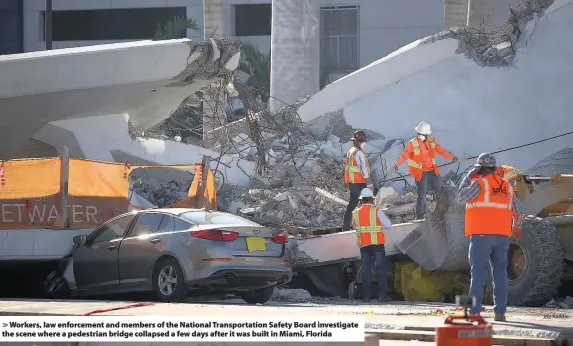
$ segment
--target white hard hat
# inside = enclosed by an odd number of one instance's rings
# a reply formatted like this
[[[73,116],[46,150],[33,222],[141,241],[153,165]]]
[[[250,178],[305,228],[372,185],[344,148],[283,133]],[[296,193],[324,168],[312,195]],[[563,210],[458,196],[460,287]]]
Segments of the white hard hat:
[[[365,188],[361,191],[359,199],[366,198],[374,198],[374,194],[372,190],[369,188]]]
[[[418,133],[423,135],[427,135],[431,134],[431,128],[430,124],[426,121],[422,121],[416,126],[415,131]]]

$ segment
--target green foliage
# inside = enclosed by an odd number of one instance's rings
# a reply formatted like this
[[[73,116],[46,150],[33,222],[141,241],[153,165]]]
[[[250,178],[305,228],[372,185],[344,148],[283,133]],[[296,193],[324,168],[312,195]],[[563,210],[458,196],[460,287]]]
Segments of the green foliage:
[[[335,64],[328,62],[330,63],[321,63],[320,70],[320,75],[319,77],[320,79],[319,83],[321,91],[328,83],[329,85],[329,78],[331,74],[337,71],[338,71],[338,66]]]
[[[270,52],[267,54],[261,53],[256,46],[250,43],[242,43],[241,48],[241,59],[238,70],[245,73],[249,76],[246,84],[255,89],[265,107],[268,103],[270,92],[270,81],[271,61]]]
[[[246,84],[254,88],[257,92],[263,104],[266,106],[268,103],[270,92],[271,54],[270,52],[266,54],[260,52],[256,46],[250,43],[242,43],[241,50],[241,61],[238,69],[249,76]],[[328,84],[330,74],[339,70],[336,64],[328,63],[326,64],[321,64],[320,73],[320,90]]]
[[[153,36],[153,40],[166,40],[173,39],[182,38],[186,37],[186,30],[191,29],[198,30],[198,25],[193,19],[189,19],[184,16],[180,16],[172,19],[166,22],[162,27],[159,23],[157,30]]]

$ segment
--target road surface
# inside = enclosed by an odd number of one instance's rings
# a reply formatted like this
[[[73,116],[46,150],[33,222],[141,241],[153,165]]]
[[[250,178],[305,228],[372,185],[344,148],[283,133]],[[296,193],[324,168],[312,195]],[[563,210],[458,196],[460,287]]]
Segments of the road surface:
[[[263,318],[276,318],[282,316],[296,316],[315,317],[319,319],[323,316],[365,316],[367,332],[373,332],[379,334],[432,332],[436,326],[442,325],[446,315],[455,312],[455,308],[452,304],[399,302],[384,304],[369,304],[343,299],[316,299],[306,302],[279,302],[271,301],[264,305],[249,305],[238,299],[205,301],[189,300],[185,303],[143,303],[148,305],[124,309],[120,308],[143,302],[117,301],[78,300],[57,301],[50,300],[10,299],[12,300],[0,300],[0,315],[81,315],[99,310],[98,315],[175,316],[259,316]],[[573,310],[546,308],[510,308],[507,315],[509,322],[503,323],[494,323],[494,333],[500,337],[547,338],[545,339],[568,338],[573,336],[571,325],[573,318]],[[486,319],[493,317],[491,307],[488,307],[484,315]],[[407,343],[402,342],[395,345],[415,345],[417,342]],[[383,345],[391,345],[387,340]]]

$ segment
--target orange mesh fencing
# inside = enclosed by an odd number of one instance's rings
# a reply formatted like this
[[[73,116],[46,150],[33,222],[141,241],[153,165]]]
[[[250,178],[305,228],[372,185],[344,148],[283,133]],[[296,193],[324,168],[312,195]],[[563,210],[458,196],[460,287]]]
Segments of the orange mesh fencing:
[[[60,192],[60,177],[61,163],[60,158],[48,158],[44,159],[34,159],[18,160],[0,161],[0,200],[7,199],[36,198],[49,196]]]
[[[68,194],[75,196],[117,197],[128,198],[130,165],[120,163],[104,162],[70,158],[69,163]]]
[[[43,159],[14,160],[2,162],[0,168],[0,229],[17,229],[52,228],[61,221],[60,212],[61,205],[60,190],[60,182],[61,158],[56,158]],[[70,228],[92,228],[114,216],[126,212],[129,207],[129,175],[135,168],[167,168],[194,169],[199,174],[201,168],[201,164],[185,165],[165,165],[161,166],[141,165],[130,166],[126,164],[69,158],[67,218]],[[195,175],[188,193],[188,197],[169,207],[196,207],[196,196],[199,186],[200,174]],[[210,169],[205,184],[204,202],[212,209],[216,209],[216,194],[214,177]]]
[[[196,200],[199,189],[199,185],[201,177],[200,174],[196,174],[193,180],[188,193],[188,197],[184,199],[177,202],[169,207],[174,208],[201,208],[205,206],[197,206]],[[210,209],[217,209],[217,201],[215,183],[214,176],[211,170],[209,170],[205,183],[204,196],[204,204],[208,205]],[[200,165],[198,165],[199,170]]]

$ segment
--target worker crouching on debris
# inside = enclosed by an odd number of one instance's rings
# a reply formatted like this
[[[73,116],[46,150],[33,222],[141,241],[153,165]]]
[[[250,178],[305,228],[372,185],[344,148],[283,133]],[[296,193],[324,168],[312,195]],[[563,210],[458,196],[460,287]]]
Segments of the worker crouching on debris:
[[[344,177],[344,182],[349,185],[350,196],[344,216],[343,223],[343,231],[349,231],[352,220],[352,213],[358,204],[361,191],[366,188],[374,189],[370,169],[370,164],[363,150],[365,146],[366,136],[365,131],[356,131],[352,137],[353,145],[348,151],[346,155]]]
[[[470,295],[476,297],[476,305],[469,310],[473,314],[480,314],[482,306],[484,287],[490,265],[492,269],[493,283],[494,312],[496,321],[505,321],[505,316],[507,305],[508,283],[507,269],[508,263],[509,239],[512,234],[512,222],[515,232],[521,228],[521,206],[518,198],[514,197],[514,193],[509,181],[497,174],[495,157],[488,153],[481,153],[478,158],[475,166],[462,181],[459,190],[459,201],[466,204],[465,219],[465,235],[470,237],[469,258],[471,276]]]
[[[373,192],[370,188],[366,188],[361,191],[359,198],[362,205],[353,211],[352,218],[357,237],[357,241],[360,248],[361,259],[362,263],[362,279],[363,301],[370,301],[371,295],[371,286],[372,263],[373,261],[376,269],[378,287],[379,291],[378,300],[384,302],[388,302],[387,287],[387,267],[386,263],[384,230],[388,230],[393,226],[382,210],[374,205],[375,198]]]
[[[399,166],[408,159],[408,167],[411,176],[415,179],[417,190],[416,219],[420,220],[424,218],[426,203],[426,195],[428,186],[432,188],[437,195],[440,191],[442,183],[438,166],[435,160],[435,154],[439,154],[445,158],[455,162],[459,159],[440,146],[435,137],[431,135],[431,128],[429,122],[421,121],[416,128],[417,136],[408,142],[405,149],[394,165],[394,171],[397,171]]]

